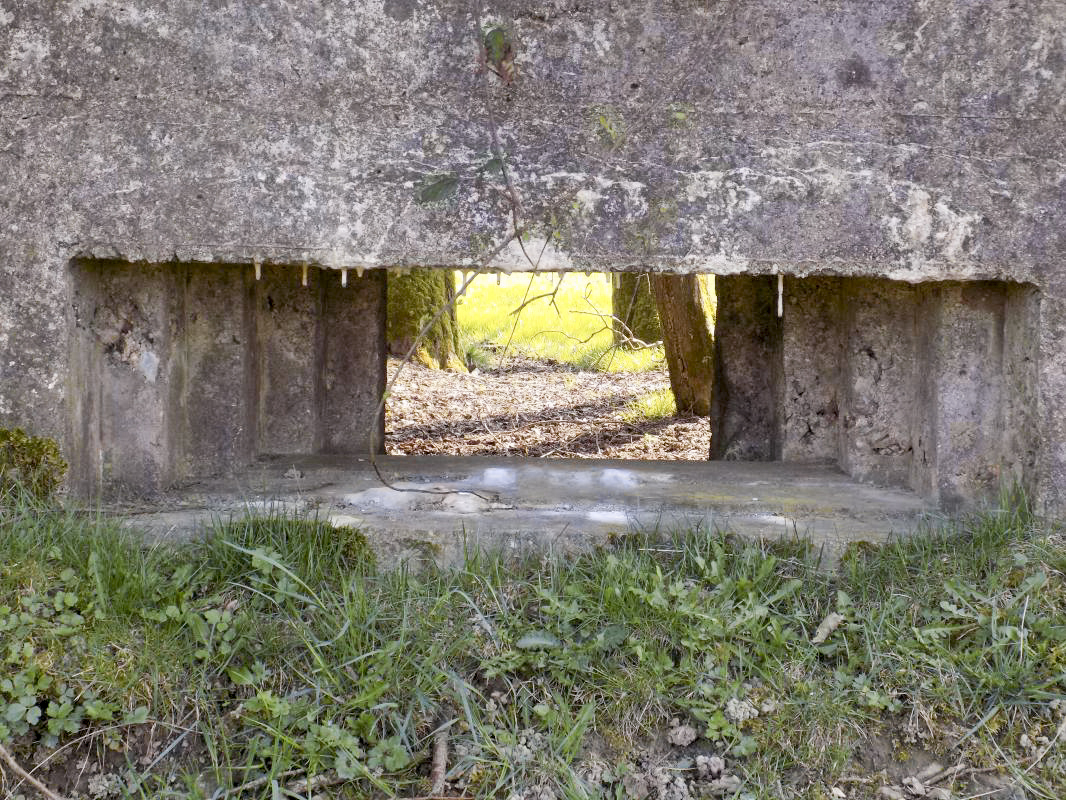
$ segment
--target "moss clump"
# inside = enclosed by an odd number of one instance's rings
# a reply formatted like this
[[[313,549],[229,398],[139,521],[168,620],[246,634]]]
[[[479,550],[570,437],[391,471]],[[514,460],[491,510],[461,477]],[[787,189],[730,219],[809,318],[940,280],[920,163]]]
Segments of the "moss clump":
[[[19,492],[25,492],[37,501],[45,501],[52,497],[62,481],[68,467],[56,442],[49,438],[31,436],[20,428],[8,429],[0,428],[0,500]]]
[[[342,552],[345,560],[351,565],[361,565],[363,572],[369,573],[375,569],[377,563],[376,554],[363,532],[350,526],[335,526],[332,533],[341,539],[343,546]]]
[[[613,326],[616,345],[623,346],[634,343],[629,340],[635,339],[648,343],[662,339],[661,327],[649,280],[647,274],[622,273],[616,277],[616,282],[612,292],[613,315],[616,319]]]
[[[407,274],[389,273],[387,287],[387,339],[389,355],[403,357],[410,350],[422,328],[443,306],[453,300],[456,292],[454,271],[447,269],[425,269],[414,269]],[[447,312],[442,313],[419,342],[414,358],[427,367],[459,371],[466,371],[460,355],[459,332],[455,317],[455,309],[453,303]]]

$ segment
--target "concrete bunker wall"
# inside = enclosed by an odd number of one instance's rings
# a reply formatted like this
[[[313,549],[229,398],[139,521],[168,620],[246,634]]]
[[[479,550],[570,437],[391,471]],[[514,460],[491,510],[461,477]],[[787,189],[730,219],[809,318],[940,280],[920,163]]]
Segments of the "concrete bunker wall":
[[[1062,132],[1066,93],[1066,0],[887,0],[881,3],[562,2],[499,0],[477,10],[466,0],[353,0],[339,5],[305,0],[0,2],[0,426],[20,425],[59,438],[85,481],[113,480],[87,443],[112,437],[92,403],[132,392],[105,346],[77,330],[71,292],[94,294],[121,278],[72,276],[70,265],[120,260],[159,292],[137,300],[161,331],[183,319],[188,342],[215,342],[184,310],[209,293],[196,265],[247,277],[255,262],[289,266],[296,286],[301,263],[323,268],[468,267],[529,268],[514,235],[517,220],[544,270],[715,272],[727,293],[753,282],[772,305],[773,272],[786,274],[785,317],[765,320],[757,303],[737,302],[733,334],[719,325],[729,401],[720,426],[732,457],[834,461],[864,479],[903,483],[948,502],[972,497],[993,471],[1030,472],[1039,505],[1066,513],[1066,163]],[[159,466],[161,484],[282,447],[325,448],[327,424],[306,422],[300,445],[260,404],[263,381],[243,345],[203,347],[242,380],[223,383],[243,399],[239,408],[222,408],[223,433],[208,437],[191,397],[212,392],[205,367],[175,344],[154,353],[175,397],[154,397],[158,383],[138,390],[155,417],[148,440],[174,454],[173,474]],[[503,29],[516,55],[511,81],[482,69],[485,31]],[[229,333],[263,314],[246,289],[232,316],[205,327]],[[144,264],[171,271],[173,262],[188,265],[189,285],[179,292]],[[287,324],[306,341],[329,336],[296,312]],[[294,386],[328,386],[328,368],[297,379]],[[974,428],[978,418],[1003,434]],[[93,358],[110,377],[94,377]]]
[[[1038,387],[1040,295],[1033,286],[1000,281],[942,282],[915,285],[878,279],[838,277],[782,278],[780,318],[776,276],[730,276],[718,278],[717,370],[712,431],[712,458],[731,460],[773,460],[835,464],[858,481],[908,487],[948,508],[971,506],[1016,483],[1035,493],[1040,449]]]
[[[384,272],[348,276],[344,287],[334,271],[307,269],[307,286],[302,286],[300,267],[270,265],[257,269],[251,266],[198,264],[137,264],[116,261],[78,260],[71,265],[70,387],[69,405],[72,481],[81,494],[146,494],[204,477],[230,474],[262,455],[365,453],[383,442],[383,418],[376,412],[385,382],[384,355],[380,332],[384,324]]]

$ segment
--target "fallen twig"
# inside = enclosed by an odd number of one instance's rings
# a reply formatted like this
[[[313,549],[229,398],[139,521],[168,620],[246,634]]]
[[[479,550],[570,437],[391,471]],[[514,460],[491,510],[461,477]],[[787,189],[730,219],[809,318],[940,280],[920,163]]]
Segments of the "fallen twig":
[[[61,796],[52,791],[32,775],[24,769],[20,765],[9,751],[0,743],[0,758],[24,781],[49,800],[65,800]]]
[[[446,726],[441,726],[434,735],[434,742],[432,768],[430,773],[431,795],[438,796],[443,794],[447,769],[448,747],[448,731]]]
[[[315,776],[312,778],[299,780],[286,785],[286,791],[293,794],[306,794],[346,782],[353,780],[350,778],[343,778],[335,773],[326,773]]]

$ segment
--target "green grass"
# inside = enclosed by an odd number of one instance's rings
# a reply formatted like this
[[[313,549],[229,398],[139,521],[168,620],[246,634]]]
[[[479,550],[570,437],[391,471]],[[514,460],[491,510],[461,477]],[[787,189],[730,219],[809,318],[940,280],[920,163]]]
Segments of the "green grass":
[[[652,421],[675,416],[677,412],[676,401],[671,390],[667,389],[662,389],[646,393],[630,403],[622,412],[623,419],[629,422],[646,421]]]
[[[101,763],[129,797],[217,797],[231,787],[251,784],[239,797],[286,797],[285,788],[309,776],[326,776],[336,798],[426,795],[434,731],[447,725],[451,792],[472,797],[502,797],[540,786],[558,797],[624,796],[625,777],[640,771],[642,747],[677,719],[695,728],[697,751],[723,754],[747,797],[823,797],[847,774],[862,773],[853,756],[867,734],[884,731],[898,760],[922,748],[1014,777],[1030,797],[1059,798],[1066,792],[1066,747],[1025,747],[1066,728],[1066,551],[1019,501],[882,547],[854,546],[833,573],[820,568],[807,542],[754,543],[721,533],[689,531],[670,536],[628,535],[584,556],[513,563],[473,551],[462,570],[379,571],[360,533],[303,519],[240,520],[216,526],[203,541],[143,548],[106,519],[16,502],[0,513],[0,741],[28,767],[42,764],[41,776],[68,757]],[[693,777],[693,759],[680,750],[670,763],[678,775]],[[821,643],[811,637],[831,612],[843,618]]]
[[[511,352],[542,360],[551,360],[578,368],[616,371],[644,371],[659,367],[665,358],[661,347],[635,351],[614,348],[610,325],[611,303],[611,277],[605,274],[567,273],[559,287],[557,274],[534,275],[520,274],[500,276],[500,287],[495,275],[478,275],[458,303],[457,314],[468,362],[488,364],[484,353],[489,347],[497,353],[506,347]],[[530,300],[519,313],[515,312]]]

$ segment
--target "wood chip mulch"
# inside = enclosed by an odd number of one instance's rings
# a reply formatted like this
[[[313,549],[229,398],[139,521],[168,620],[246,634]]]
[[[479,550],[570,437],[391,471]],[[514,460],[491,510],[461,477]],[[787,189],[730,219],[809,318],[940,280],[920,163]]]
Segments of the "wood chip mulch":
[[[666,368],[644,373],[604,373],[573,370],[567,366],[511,356],[503,366],[480,370],[470,374],[432,370],[415,363],[406,364],[386,403],[386,447],[388,454],[501,455],[564,458],[607,458],[653,460],[706,460],[711,440],[707,418],[683,416],[652,420],[626,421],[629,404],[651,391],[670,388]],[[391,379],[400,362],[389,359],[388,372]]]

